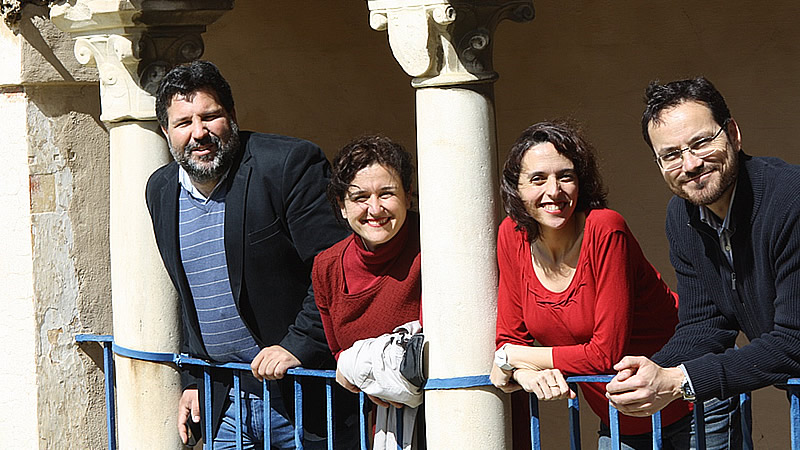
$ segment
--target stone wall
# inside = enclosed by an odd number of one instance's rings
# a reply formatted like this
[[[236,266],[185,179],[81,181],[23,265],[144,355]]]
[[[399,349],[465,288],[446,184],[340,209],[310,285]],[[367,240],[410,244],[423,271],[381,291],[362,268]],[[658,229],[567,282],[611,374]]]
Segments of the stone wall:
[[[91,85],[42,85],[26,87],[27,103],[28,152],[31,186],[31,220],[32,224],[35,326],[40,448],[102,448],[105,444],[102,359],[98,345],[84,344],[80,351],[74,341],[75,333],[111,333],[108,237],[108,142],[104,130],[97,124],[99,88]]]
[[[50,23],[46,9],[28,5],[14,35],[3,23],[0,31],[2,62],[2,126],[11,177],[4,176],[0,196],[4,197],[2,218],[12,248],[1,256],[3,285],[11,287],[10,302],[3,302],[0,317],[4,353],[9,359],[0,375],[3,385],[17,387],[3,405],[11,420],[0,420],[0,441],[9,448],[75,449],[104,448],[106,442],[102,358],[99,346],[87,344],[80,350],[73,340],[77,333],[111,333],[111,318],[108,229],[109,164],[107,132],[99,121],[99,92],[95,72],[77,64],[72,53],[73,42]]]

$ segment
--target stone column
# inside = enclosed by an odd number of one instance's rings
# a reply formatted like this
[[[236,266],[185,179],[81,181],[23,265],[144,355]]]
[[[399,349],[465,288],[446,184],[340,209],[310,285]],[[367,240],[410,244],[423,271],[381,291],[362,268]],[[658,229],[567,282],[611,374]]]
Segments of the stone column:
[[[116,343],[127,348],[155,352],[178,352],[180,345],[180,308],[176,294],[158,253],[144,196],[146,180],[153,171],[172,159],[155,118],[155,100],[153,95],[161,78],[172,65],[199,58],[204,50],[200,33],[234,4],[231,0],[193,1],[189,10],[186,1],[159,1],[80,0],[52,7],[51,18],[57,26],[75,37],[75,55],[80,63],[96,65],[99,72],[102,113],[100,117],[110,132],[110,237],[113,328]],[[117,429],[119,448],[181,448],[176,426],[177,406],[181,391],[178,371],[174,365],[147,362],[116,356]]]
[[[498,77],[493,71],[491,54],[493,33],[498,22],[507,18],[519,21],[532,20],[534,11],[530,0],[493,1],[369,0],[370,24],[375,30],[387,30],[392,51],[403,69],[414,78],[411,85],[416,88],[419,203],[421,220],[423,318],[427,344],[428,374],[430,378],[448,378],[489,374],[493,358],[496,312],[497,273],[495,252],[498,209],[498,194],[493,83]],[[428,448],[491,449],[510,448],[506,395],[491,387],[425,392]]]

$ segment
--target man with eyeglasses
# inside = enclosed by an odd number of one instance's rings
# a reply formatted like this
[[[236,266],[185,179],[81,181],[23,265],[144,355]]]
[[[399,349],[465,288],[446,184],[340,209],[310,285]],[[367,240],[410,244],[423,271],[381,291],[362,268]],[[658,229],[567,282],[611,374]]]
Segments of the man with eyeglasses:
[[[672,262],[678,279],[679,321],[674,337],[651,359],[631,356],[623,358],[614,368],[619,372],[607,386],[607,397],[625,415],[649,416],[676,399],[713,402],[800,376],[800,168],[775,158],[747,156],[742,150],[740,131],[722,96],[705,77],[663,84],[651,83],[646,92],[646,107],[642,120],[642,133],[670,190],[676,195],[669,201],[666,228]],[[709,447],[732,448],[741,446],[740,435],[722,432],[723,441],[713,441]],[[742,348],[734,347],[738,332],[742,330],[751,342]],[[739,423],[732,405],[726,417],[733,429]],[[707,438],[717,439],[709,430],[710,418],[706,417]]]

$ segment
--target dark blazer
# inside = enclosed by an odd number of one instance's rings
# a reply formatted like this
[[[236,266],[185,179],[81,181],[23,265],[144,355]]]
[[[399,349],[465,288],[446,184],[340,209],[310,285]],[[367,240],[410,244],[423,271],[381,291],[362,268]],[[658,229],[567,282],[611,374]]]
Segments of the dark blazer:
[[[313,143],[295,138],[261,133],[241,132],[241,150],[228,174],[225,219],[225,247],[230,281],[235,303],[246,326],[261,347],[279,344],[297,357],[305,368],[334,368],[335,364],[327,344],[311,286],[310,273],[315,255],[345,237],[349,233],[338,223],[325,197],[325,190],[329,177],[329,164],[321,150]],[[196,311],[180,257],[178,233],[178,163],[172,162],[153,173],[147,183],[146,198],[162,260],[182,300],[183,342],[182,351],[199,358],[209,359],[202,340]],[[324,392],[314,396],[310,385],[304,392],[305,427],[324,435]],[[215,374],[217,379],[212,388],[214,430],[218,426],[232,381],[229,374]],[[183,373],[184,388],[194,384],[202,388],[202,371],[190,370]],[[289,381],[281,380],[279,384],[288,410],[293,411],[293,389]]]

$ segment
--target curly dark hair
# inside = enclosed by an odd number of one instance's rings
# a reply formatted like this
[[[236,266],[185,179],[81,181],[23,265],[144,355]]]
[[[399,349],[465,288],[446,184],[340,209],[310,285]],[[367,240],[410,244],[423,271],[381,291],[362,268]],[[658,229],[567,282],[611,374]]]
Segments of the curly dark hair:
[[[715,121],[728,133],[725,123],[732,116],[723,97],[710,81],[703,77],[697,77],[692,79],[678,80],[661,85],[658,81],[652,81],[646,89],[645,94],[646,107],[642,117],[641,125],[644,139],[649,146],[653,148],[648,129],[650,123],[658,124],[663,111],[684,102],[693,101],[705,104],[710,110]]]
[[[387,168],[393,169],[399,176],[404,190],[407,194],[411,192],[412,182],[412,176],[415,169],[412,160],[411,154],[401,145],[384,136],[378,135],[366,135],[357,138],[346,144],[333,159],[331,178],[326,191],[327,197],[334,211],[337,218],[341,219],[340,209],[349,188],[358,171],[375,163]]]
[[[519,181],[522,160],[529,149],[535,145],[547,142],[551,143],[559,153],[569,159],[573,164],[578,180],[578,197],[576,211],[607,207],[607,194],[600,175],[593,146],[582,137],[575,126],[566,121],[539,122],[524,130],[512,147],[505,163],[501,183],[501,197],[506,214],[514,220],[516,230],[525,232],[528,242],[534,242],[540,235],[540,225],[528,212],[519,194]]]
[[[156,95],[156,116],[161,127],[166,129],[168,125],[167,110],[176,94],[188,95],[199,90],[206,89],[214,93],[227,113],[232,113],[234,108],[234,102],[230,86],[215,65],[209,61],[197,60],[173,68],[166,74],[160,83]]]

